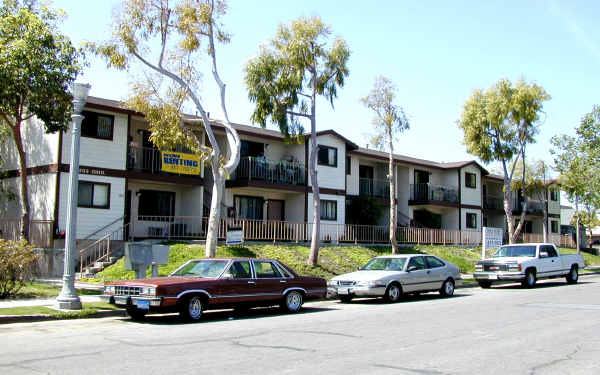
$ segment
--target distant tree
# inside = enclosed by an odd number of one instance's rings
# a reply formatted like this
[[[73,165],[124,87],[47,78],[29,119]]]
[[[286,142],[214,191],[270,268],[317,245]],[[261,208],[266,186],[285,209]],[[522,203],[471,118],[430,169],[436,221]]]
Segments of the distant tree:
[[[600,199],[599,193],[600,189],[600,107],[594,106],[593,110],[582,118],[580,124],[575,130],[576,136],[562,135],[552,137],[553,148],[551,151],[554,156],[555,168],[560,173],[559,182],[562,190],[566,192],[569,199],[575,203],[576,236],[578,252],[580,248],[579,230],[581,217],[578,204],[583,203],[593,207],[598,207],[597,203]]]
[[[18,196],[20,208],[20,238],[29,240],[30,204],[28,197],[27,166],[27,156],[23,147],[23,134],[26,127],[31,126],[34,117],[43,122],[46,132],[64,131],[68,129],[72,107],[72,96],[69,91],[69,87],[74,81],[80,69],[78,62],[81,56],[68,37],[59,33],[57,27],[62,18],[62,14],[48,7],[39,5],[36,0],[3,0],[0,7],[0,126],[6,126],[17,149],[19,165],[19,192]]]
[[[216,0],[127,0],[123,4],[114,22],[113,39],[100,45],[88,44],[92,51],[105,57],[110,68],[127,69],[134,61],[154,74],[147,74],[146,79],[133,85],[133,94],[127,104],[146,115],[151,131],[151,141],[159,147],[172,147],[176,145],[186,145],[204,160],[210,160],[213,182],[212,196],[206,243],[206,257],[215,257],[220,216],[220,209],[225,181],[238,165],[240,154],[240,140],[238,134],[229,121],[225,103],[225,85],[218,74],[215,42],[228,43],[231,37],[222,29],[221,18],[226,14],[226,1]],[[195,68],[200,64],[198,54],[202,50],[209,56],[213,77],[219,87],[220,104],[225,118],[223,124],[226,132],[229,156],[219,146],[206,111],[197,93],[200,83],[200,72]],[[203,120],[184,119],[182,108],[188,100],[192,101]],[[197,131],[205,131],[212,148],[205,147],[197,135]],[[165,77],[168,83],[162,83]]]
[[[509,238],[509,243],[515,243],[522,229],[527,207],[526,191],[524,191],[524,204],[518,226],[514,228],[512,209],[513,190],[511,186],[515,169],[518,163],[522,164],[523,172],[522,181],[523,185],[527,174],[525,163],[527,146],[535,141],[535,137],[539,130],[539,122],[543,102],[551,98],[543,88],[534,83],[530,84],[520,79],[514,86],[508,79],[501,79],[487,91],[475,90],[464,106],[458,125],[464,132],[464,141],[468,152],[480,158],[483,162],[488,163],[496,161],[501,163],[504,176],[504,209],[506,216]]]
[[[308,263],[313,266],[318,263],[318,257],[320,234],[320,200],[316,166],[318,151],[316,132],[316,105],[318,96],[324,96],[333,105],[333,101],[337,96],[337,89],[343,86],[348,73],[347,63],[350,53],[345,41],[338,36],[329,46],[330,29],[319,17],[301,18],[293,21],[288,25],[280,25],[275,37],[268,46],[262,46],[257,56],[249,61],[245,67],[245,80],[250,100],[256,104],[251,121],[265,127],[268,120],[278,125],[281,131],[287,137],[298,137],[304,132],[300,119],[310,120],[310,152],[309,171],[312,185],[313,199],[313,226],[310,253]]]
[[[380,76],[375,79],[374,86],[366,97],[362,98],[361,101],[364,105],[374,111],[376,116],[373,120],[373,124],[376,132],[372,138],[371,142],[377,149],[388,152],[389,158],[388,165],[389,199],[390,205],[389,236],[392,247],[393,254],[398,254],[398,245],[396,237],[397,219],[396,181],[395,176],[395,170],[393,161],[394,143],[398,138],[399,134],[409,128],[409,122],[402,107],[394,103],[396,88],[392,82],[386,77]]]
[[[571,224],[578,228],[578,225],[582,225],[586,230],[588,237],[588,246],[591,246],[592,240],[592,232],[593,228],[600,225],[600,219],[597,212],[600,208],[600,205],[593,199],[591,200],[584,200],[583,204],[583,210],[579,211],[573,216]]]

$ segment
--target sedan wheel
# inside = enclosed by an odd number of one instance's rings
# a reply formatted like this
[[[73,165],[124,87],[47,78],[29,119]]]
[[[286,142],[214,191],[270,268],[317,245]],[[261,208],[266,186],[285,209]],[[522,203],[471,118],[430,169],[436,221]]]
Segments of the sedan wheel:
[[[180,315],[182,319],[189,321],[198,321],[201,317],[204,311],[204,307],[202,299],[198,296],[194,296],[184,301],[180,309]]]
[[[390,285],[389,285],[387,289],[384,297],[387,302],[394,303],[399,301],[401,297],[402,293],[400,286],[394,283]]]
[[[285,310],[289,312],[295,312],[299,311],[302,306],[303,302],[303,297],[301,293],[297,291],[292,291],[288,293],[287,293],[285,297],[284,302],[281,307]]]
[[[440,294],[443,296],[448,297],[453,295],[454,294],[455,286],[454,281],[451,279],[447,279],[443,284],[440,290]]]

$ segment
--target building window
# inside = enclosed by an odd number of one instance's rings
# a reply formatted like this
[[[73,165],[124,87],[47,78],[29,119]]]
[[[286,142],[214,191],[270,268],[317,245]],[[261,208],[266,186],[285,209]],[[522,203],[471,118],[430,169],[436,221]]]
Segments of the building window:
[[[477,214],[475,213],[467,213],[466,216],[466,227],[469,229],[476,229],[477,227]]]
[[[261,197],[241,196],[234,196],[234,203],[236,215],[236,218],[240,219],[255,220],[263,220],[263,205],[264,201]]]
[[[104,183],[99,183],[84,181],[79,181],[78,186],[78,207],[110,209],[110,184]]]
[[[140,216],[149,216],[145,218],[139,220],[159,221],[167,219],[175,215],[175,193],[166,191],[142,190],[139,191],[138,214]]]
[[[551,221],[551,233],[558,233],[558,221]]]
[[[320,200],[320,219],[323,220],[337,221],[337,201],[325,200]]]
[[[552,201],[558,201],[558,197],[559,195],[557,190],[553,189],[551,189],[550,192],[550,197]]]
[[[329,166],[333,167],[337,167],[337,148],[325,146],[320,145],[318,151],[318,164],[321,165]]]
[[[96,113],[95,112],[83,111],[84,118],[81,125],[81,136],[86,137],[95,138],[113,141],[114,120],[114,116]]]
[[[466,174],[465,172],[465,186],[469,188],[476,188],[476,174],[467,172]]]
[[[351,158],[352,157],[348,156],[346,158],[346,175],[351,175]]]

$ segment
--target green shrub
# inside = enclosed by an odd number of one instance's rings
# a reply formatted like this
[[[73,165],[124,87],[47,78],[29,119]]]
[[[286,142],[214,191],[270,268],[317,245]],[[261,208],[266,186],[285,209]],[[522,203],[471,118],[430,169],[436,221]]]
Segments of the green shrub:
[[[31,277],[37,258],[34,250],[34,246],[29,244],[25,240],[15,241],[0,239],[0,299],[15,295]]]

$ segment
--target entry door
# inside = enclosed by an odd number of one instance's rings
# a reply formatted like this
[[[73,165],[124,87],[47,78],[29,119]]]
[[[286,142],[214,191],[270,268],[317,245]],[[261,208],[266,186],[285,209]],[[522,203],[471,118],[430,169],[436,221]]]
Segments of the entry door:
[[[267,217],[268,220],[281,221],[285,220],[284,219],[284,201],[280,200],[268,200]]]
[[[373,195],[373,184],[374,168],[371,166],[359,165],[359,186],[360,194],[369,195]]]
[[[414,170],[414,200],[419,201],[425,201],[429,200],[429,191],[428,187],[429,179],[429,172],[418,170]]]

